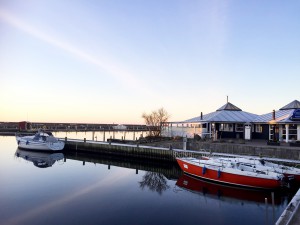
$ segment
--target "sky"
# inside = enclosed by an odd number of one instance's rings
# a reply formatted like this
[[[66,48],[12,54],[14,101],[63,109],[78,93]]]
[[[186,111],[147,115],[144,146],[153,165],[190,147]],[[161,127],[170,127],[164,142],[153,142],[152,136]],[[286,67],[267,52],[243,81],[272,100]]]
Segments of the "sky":
[[[229,101],[244,111],[259,114],[267,113],[280,108],[296,99],[300,101],[300,1],[262,0],[241,1],[237,0],[85,0],[0,0],[0,121],[9,122],[23,121],[40,122],[143,124],[142,113],[149,113],[163,107],[171,116],[169,121],[181,121],[214,111],[226,103],[228,95]]]

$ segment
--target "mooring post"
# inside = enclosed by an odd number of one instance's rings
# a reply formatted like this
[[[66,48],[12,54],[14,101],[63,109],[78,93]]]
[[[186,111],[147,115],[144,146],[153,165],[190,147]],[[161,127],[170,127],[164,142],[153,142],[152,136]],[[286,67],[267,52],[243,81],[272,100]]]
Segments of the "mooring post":
[[[266,197],[265,199],[266,213],[266,222],[268,222],[268,200]]]
[[[187,144],[187,137],[184,137],[183,140],[183,150],[186,150]]]
[[[273,221],[275,221],[275,204],[274,206],[275,202],[274,197],[274,192],[271,192],[272,205],[272,209]]]

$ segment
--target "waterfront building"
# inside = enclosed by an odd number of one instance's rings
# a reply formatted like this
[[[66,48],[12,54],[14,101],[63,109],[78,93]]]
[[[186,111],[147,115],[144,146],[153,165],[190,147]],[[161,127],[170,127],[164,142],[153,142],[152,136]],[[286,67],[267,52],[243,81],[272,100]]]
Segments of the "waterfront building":
[[[283,142],[289,142],[293,141],[300,140],[300,103],[298,100],[294,100],[294,101],[284,106],[277,111],[273,110],[273,112],[261,115],[256,118],[253,122],[254,126],[254,130],[253,137],[257,139],[264,139]]]
[[[163,135],[168,136],[181,136],[191,138],[196,134],[202,138],[213,137],[214,139],[225,138],[242,138],[251,139],[251,122],[259,115],[243,111],[241,109],[229,102],[227,103],[215,111],[204,115],[201,112],[200,116],[196,117],[180,122],[168,122],[162,124],[162,131]]]
[[[200,136],[202,138],[211,138],[215,139],[228,138],[242,138],[247,140],[254,139],[259,139],[288,142],[293,141],[300,140],[300,102],[296,100],[281,108],[277,111],[273,110],[273,112],[261,115],[259,115],[243,111],[241,109],[229,102],[224,105],[215,111],[204,115],[202,113],[198,116],[187,120],[176,122],[168,122],[162,123],[162,135],[170,137],[180,136],[183,137],[193,138],[195,134]]]

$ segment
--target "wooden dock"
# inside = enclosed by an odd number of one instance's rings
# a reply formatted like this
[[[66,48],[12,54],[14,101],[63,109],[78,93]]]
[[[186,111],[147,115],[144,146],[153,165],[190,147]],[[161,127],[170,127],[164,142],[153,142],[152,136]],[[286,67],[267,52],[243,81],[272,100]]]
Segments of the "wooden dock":
[[[65,138],[65,146],[64,151],[71,152],[75,151],[93,153],[125,156],[134,158],[147,159],[159,160],[166,161],[174,161],[173,151],[169,149],[149,146],[143,146],[138,144],[132,145],[134,144],[125,144],[106,142],[94,141],[90,141],[74,139],[69,139]]]
[[[70,139],[64,138],[65,143],[65,147],[64,151],[69,152],[82,152],[102,154],[113,155],[150,160],[167,161],[176,162],[176,157],[192,157],[211,156],[232,157],[236,157],[240,156],[242,157],[246,155],[251,156],[263,157],[265,159],[279,163],[286,163],[296,165],[300,165],[300,160],[297,158],[286,158],[276,157],[273,151],[267,151],[262,156],[261,152],[265,149],[259,150],[258,151],[256,147],[256,154],[254,154],[253,149],[249,149],[249,146],[245,146],[245,150],[239,147],[239,151],[230,152],[218,151],[218,147],[214,152],[212,149],[190,150],[176,149],[171,147],[167,148],[141,145],[142,144],[136,144],[126,144],[106,142],[96,141],[91,141],[75,139]],[[289,148],[287,151],[291,151]],[[298,157],[298,154],[295,155]]]

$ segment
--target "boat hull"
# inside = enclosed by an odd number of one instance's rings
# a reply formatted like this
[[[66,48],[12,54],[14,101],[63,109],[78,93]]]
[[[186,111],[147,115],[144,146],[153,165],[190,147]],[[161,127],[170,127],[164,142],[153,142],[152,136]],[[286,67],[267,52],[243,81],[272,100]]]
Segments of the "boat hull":
[[[56,142],[54,143],[44,142],[36,141],[38,142],[32,141],[31,141],[19,139],[18,142],[18,148],[28,150],[45,151],[59,151],[63,150],[65,143],[61,141]]]
[[[200,178],[216,182],[228,184],[253,188],[266,189],[276,189],[281,187],[281,179],[271,179],[263,178],[231,173],[224,170],[219,171],[218,169],[204,168],[201,164],[197,165],[193,164],[188,161],[183,159],[177,158],[177,161],[182,170],[186,173]]]

